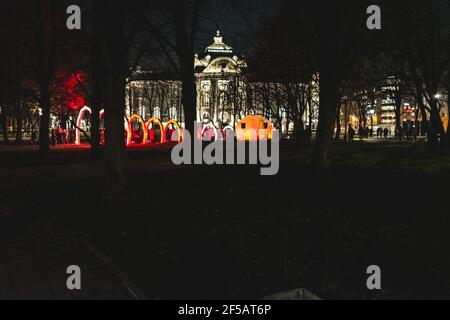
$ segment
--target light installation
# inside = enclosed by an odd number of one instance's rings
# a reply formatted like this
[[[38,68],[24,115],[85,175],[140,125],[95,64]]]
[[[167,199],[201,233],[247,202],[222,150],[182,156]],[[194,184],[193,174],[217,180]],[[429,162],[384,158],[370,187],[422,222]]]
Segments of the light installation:
[[[76,125],[75,136],[75,145],[79,146],[81,143],[81,132],[80,134],[81,123],[84,117],[84,114],[87,112],[92,115],[92,111],[90,107],[86,106],[84,106],[84,107],[80,109],[77,119]],[[105,112],[103,108],[99,113],[99,117],[100,119],[104,118]],[[124,126],[124,127],[127,132],[127,136],[129,135],[129,131],[128,126],[125,119]]]
[[[178,134],[178,142],[181,142],[183,137],[182,138],[182,134],[183,134],[180,126],[176,120],[169,120],[171,121],[167,122],[164,130],[164,138],[166,135],[168,130],[170,125],[171,125],[175,126]]]
[[[74,72],[69,74],[65,71],[61,71],[64,75],[64,82],[63,80],[65,96],[64,102],[67,107],[72,110],[78,110],[80,107],[85,105],[85,98],[81,93],[81,89],[80,87],[82,82],[84,81],[85,75],[83,72]]]
[[[146,122],[144,120],[141,116],[135,114],[130,117],[130,120],[124,119],[124,127],[126,131],[127,138],[126,142],[127,146],[132,145],[132,132],[133,134],[132,125],[133,121],[138,120],[142,126],[143,130],[143,136],[142,143],[137,145],[141,145],[147,144],[148,140],[148,131],[151,127],[153,123],[157,123],[160,128],[161,134],[160,143],[166,142],[165,138],[168,131],[171,125],[175,127],[177,131],[178,135],[178,142],[181,142],[183,137],[183,130],[176,120],[171,120],[167,122],[165,127],[159,118],[153,117]],[[79,112],[76,123],[76,130],[75,145],[79,146],[81,143],[80,130],[83,118],[86,112],[92,114],[91,108],[85,105]],[[104,117],[105,111],[102,109],[99,114],[100,119]]]
[[[227,132],[225,131],[230,130],[234,132],[234,130],[232,126],[229,125],[223,128],[223,132]]]
[[[234,129],[232,126],[229,125],[225,127],[222,130],[222,134],[223,138],[225,138],[226,140],[227,136],[227,131],[232,131],[234,133],[235,130]]]
[[[205,125],[198,136],[199,139],[203,140],[204,136],[208,129],[209,130],[213,130],[215,140],[216,139],[225,139],[227,136],[227,131],[232,131],[234,134],[234,130],[235,131],[233,127],[229,125],[220,130],[221,135],[219,137],[219,130],[211,123],[209,123]]]
[[[216,127],[211,123],[207,123],[209,124],[205,125],[201,133],[202,140],[206,131],[212,129],[214,133],[214,137],[215,139],[219,139],[218,133]]]
[[[127,139],[127,145],[131,145],[132,143],[132,135],[133,131],[132,128],[132,124],[134,120],[138,120],[142,126],[143,131],[143,135],[142,144],[147,144],[148,132],[146,124],[142,118],[142,117],[136,114],[135,114],[131,116],[128,122]]]
[[[155,122],[159,125],[161,134],[160,135],[160,143],[164,143],[165,139],[164,136],[165,136],[164,132],[165,133],[164,127],[159,119],[155,117],[152,117],[152,118],[148,120],[145,126],[145,128],[148,130],[146,131],[150,130],[150,125],[151,125]]]
[[[260,115],[249,115],[239,121],[236,126],[236,138],[239,140],[252,141],[256,139],[257,140],[272,139],[273,124],[268,120],[264,117]]]
[[[87,112],[90,114],[92,114],[91,108],[87,106],[85,106],[81,109],[80,110],[77,119],[76,126],[75,139],[75,143],[76,145],[80,145],[81,143],[80,132],[81,122],[83,119],[85,113]],[[99,114],[99,115],[100,120],[103,116],[104,118],[104,109],[102,109]]]
[[[247,141],[255,139],[259,140],[272,138],[273,124],[263,116],[257,115],[249,115],[238,122],[236,126],[236,138],[239,140],[245,140]],[[160,143],[166,142],[167,133],[171,125],[176,128],[178,135],[178,142],[181,142],[183,138],[183,131],[182,129],[176,120],[169,120],[164,127],[162,122],[158,118],[154,117],[145,122],[141,116],[135,114],[130,117],[129,121],[125,121],[125,129],[127,133],[127,138],[126,145],[132,145],[132,125],[133,121],[138,120],[143,129],[143,135],[142,144],[145,145],[148,141],[148,131],[155,121],[159,126],[161,131]],[[81,123],[86,112],[92,113],[91,108],[85,106],[80,109],[77,119],[75,143],[78,147],[81,143],[80,132]],[[215,138],[219,138],[217,128],[211,124],[207,124],[203,129],[200,135],[203,137],[207,129],[213,129]],[[226,126],[222,131],[225,137],[226,130],[234,131],[231,126]],[[102,109],[99,114],[100,119],[104,117],[105,111]]]

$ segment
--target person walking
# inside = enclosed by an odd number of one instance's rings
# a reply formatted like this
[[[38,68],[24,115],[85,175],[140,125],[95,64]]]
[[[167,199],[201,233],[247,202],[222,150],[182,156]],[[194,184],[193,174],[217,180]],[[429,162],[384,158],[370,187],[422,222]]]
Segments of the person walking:
[[[362,125],[359,125],[358,130],[359,139],[362,140],[364,139],[365,131]]]
[[[349,142],[353,141],[355,135],[355,131],[351,125],[348,125],[348,138]]]
[[[55,129],[51,129],[50,137],[50,141],[51,145],[52,146],[54,147],[57,143],[57,134]]]

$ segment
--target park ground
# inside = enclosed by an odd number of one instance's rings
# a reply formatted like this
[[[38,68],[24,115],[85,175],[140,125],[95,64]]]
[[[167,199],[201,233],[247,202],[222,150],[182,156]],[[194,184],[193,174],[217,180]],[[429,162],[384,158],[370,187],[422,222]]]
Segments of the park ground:
[[[337,143],[334,148],[333,165],[328,173],[317,174],[310,165],[312,147],[285,142],[281,146],[280,172],[274,176],[260,176],[258,166],[173,166],[170,161],[170,149],[160,147],[149,150],[128,150],[130,176],[128,196],[111,207],[101,201],[104,168],[102,160],[91,158],[87,148],[58,147],[42,157],[33,146],[0,145],[0,246],[38,226],[51,222],[95,246],[150,299],[256,298],[296,288],[306,288],[323,299],[450,298],[450,254],[450,209],[450,152],[444,149],[431,149],[422,141],[411,143],[371,139],[350,144]],[[381,266],[382,291],[369,291],[366,286],[366,268],[373,264]]]

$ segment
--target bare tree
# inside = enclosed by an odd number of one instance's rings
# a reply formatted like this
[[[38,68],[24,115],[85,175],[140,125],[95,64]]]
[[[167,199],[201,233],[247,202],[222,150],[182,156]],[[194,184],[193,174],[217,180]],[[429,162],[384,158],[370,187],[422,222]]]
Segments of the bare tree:
[[[49,149],[49,132],[51,105],[51,82],[56,69],[57,48],[61,26],[57,26],[56,2],[51,0],[40,0],[33,3],[30,7],[32,9],[30,21],[34,24],[27,30],[34,33],[30,35],[31,39],[33,58],[34,56],[32,69],[36,78],[39,95],[39,101],[42,111],[42,115],[40,119],[39,144],[39,150],[46,153]]]
[[[105,121],[106,167],[107,171],[106,182],[106,186],[104,197],[109,202],[120,199],[124,196],[128,177],[128,167],[125,153],[124,136],[125,87],[127,71],[127,62],[125,36],[125,27],[124,6],[122,2],[117,2],[109,0],[104,0],[101,2],[102,8],[97,15],[101,29],[101,56],[104,62],[104,83]]]

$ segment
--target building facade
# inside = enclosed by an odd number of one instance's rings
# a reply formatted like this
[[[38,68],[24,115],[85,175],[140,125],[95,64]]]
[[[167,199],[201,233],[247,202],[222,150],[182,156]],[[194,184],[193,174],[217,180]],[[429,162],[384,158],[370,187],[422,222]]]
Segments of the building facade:
[[[197,121],[202,122],[205,127],[209,126],[219,129],[230,127],[234,129],[235,124],[245,116],[254,114],[263,115],[285,134],[293,131],[296,122],[300,122],[305,127],[310,126],[313,130],[317,126],[318,108],[318,88],[316,80],[309,84],[284,84],[274,81],[261,81],[249,75],[247,61],[224,42],[222,35],[218,30],[213,39],[213,43],[205,49],[203,55],[196,54],[193,59],[197,93],[196,115]],[[181,101],[181,82],[174,77],[158,73],[149,72],[138,68],[126,84],[126,110],[127,118],[136,113],[145,119],[155,117],[164,122],[175,120],[184,128],[183,107]],[[287,112],[297,108],[298,112]]]

